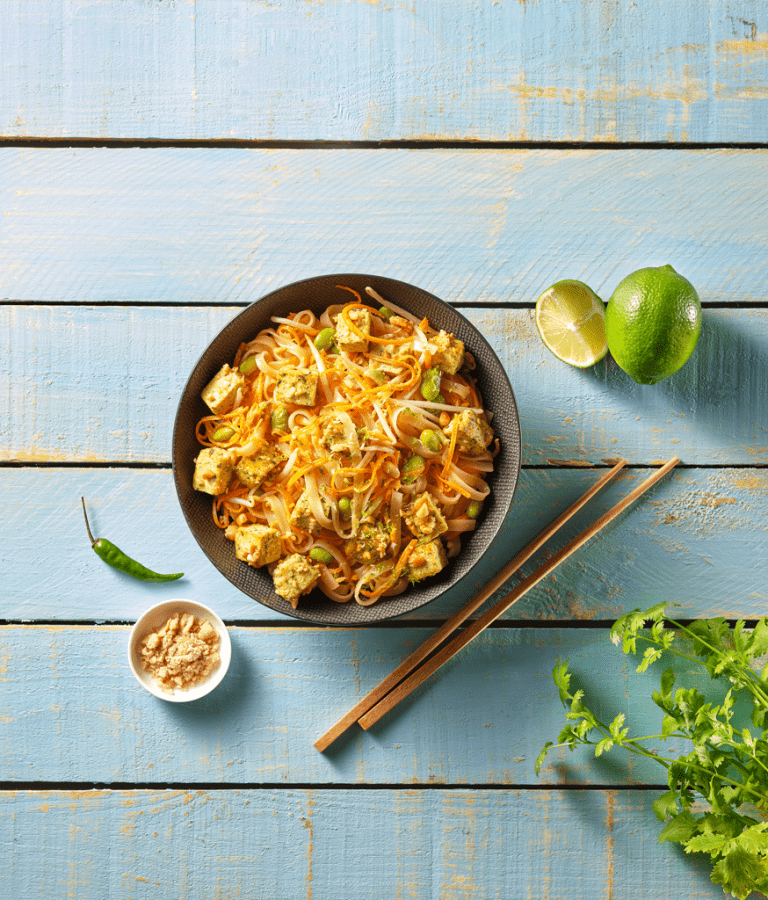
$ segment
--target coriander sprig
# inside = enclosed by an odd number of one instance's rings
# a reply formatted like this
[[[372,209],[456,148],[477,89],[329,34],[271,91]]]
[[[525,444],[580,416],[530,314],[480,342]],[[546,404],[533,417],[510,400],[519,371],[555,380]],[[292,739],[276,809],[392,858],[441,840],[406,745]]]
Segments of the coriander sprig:
[[[768,822],[751,816],[768,812],[768,665],[763,659],[768,653],[768,620],[762,619],[750,630],[741,619],[732,626],[722,617],[697,621],[687,625],[666,616],[664,603],[643,612],[636,610],[619,618],[611,630],[611,640],[629,654],[643,653],[636,671],[643,672],[668,653],[705,668],[711,679],[730,685],[721,703],[710,702],[698,688],[677,686],[673,669],[665,670],[651,698],[663,713],[660,734],[632,736],[621,712],[609,724],[602,721],[585,703],[583,690],[571,691],[568,662],[557,662],[552,675],[566,711],[566,723],[556,742],[547,742],[536,760],[537,774],[548,753],[559,747],[592,746],[596,758],[616,747],[652,760],[665,768],[669,790],[652,805],[659,820],[666,823],[659,836],[660,842],[669,841],[681,844],[687,853],[704,851],[711,856],[712,880],[741,900],[754,891],[768,892]],[[663,755],[645,745],[647,741],[665,740],[676,738],[688,744],[688,751],[676,758]],[[750,704],[750,720],[759,733],[733,723],[736,702]],[[699,812],[703,800],[709,809]]]

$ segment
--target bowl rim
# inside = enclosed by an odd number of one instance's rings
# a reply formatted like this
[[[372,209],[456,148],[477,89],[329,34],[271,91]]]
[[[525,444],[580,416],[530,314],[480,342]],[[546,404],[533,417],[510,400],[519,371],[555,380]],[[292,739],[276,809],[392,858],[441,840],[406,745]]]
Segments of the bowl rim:
[[[216,612],[200,602],[185,597],[161,601],[146,609],[133,625],[129,634],[127,650],[129,666],[136,680],[152,695],[168,702],[190,702],[206,696],[219,685],[228,671],[231,660],[231,639],[226,625]],[[203,682],[186,690],[174,690],[170,693],[162,691],[150,674],[141,670],[136,651],[137,643],[149,628],[148,621],[161,615],[168,617],[179,610],[207,618],[216,629],[220,640],[219,650],[220,660],[219,664]]]
[[[245,306],[227,322],[208,341],[191,368],[180,393],[175,416],[171,442],[172,469],[175,491],[187,526],[210,563],[235,588],[271,611],[314,624],[335,627],[363,627],[401,617],[425,606],[466,581],[485,557],[504,526],[515,498],[522,466],[522,432],[518,405],[509,376],[498,355],[478,327],[450,303],[420,286],[384,275],[365,273],[342,272],[316,275],[283,284],[264,294]],[[352,278],[376,282],[385,282],[415,291],[449,308],[465,327],[483,343],[496,361],[514,413],[517,449],[512,476],[512,485],[508,499],[495,527],[488,535],[484,548],[465,572],[442,591],[407,610],[377,616],[369,621],[343,622],[313,617],[302,612],[301,608],[277,609],[233,583],[214,560],[198,535],[190,516],[182,500],[176,450],[179,435],[182,406],[196,372],[213,344],[237,327],[237,323],[255,307],[286,291],[321,282],[337,282]],[[374,604],[364,609],[386,608]]]

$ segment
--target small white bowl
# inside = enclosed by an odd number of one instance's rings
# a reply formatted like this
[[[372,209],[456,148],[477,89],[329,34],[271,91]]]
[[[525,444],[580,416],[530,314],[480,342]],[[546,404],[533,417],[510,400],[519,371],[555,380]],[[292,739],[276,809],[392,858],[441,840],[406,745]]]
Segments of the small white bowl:
[[[228,631],[224,623],[215,612],[203,605],[187,599],[177,599],[162,602],[146,611],[137,621],[131,630],[128,648],[129,664],[134,675],[140,684],[153,695],[163,700],[174,702],[189,702],[200,698],[211,692],[222,680],[228,669],[231,659],[231,643]],[[172,693],[161,689],[157,681],[142,668],[138,647],[142,639],[159,628],[176,612],[184,612],[209,621],[219,634],[220,642],[219,650],[220,662],[204,681],[186,690],[173,689]]]

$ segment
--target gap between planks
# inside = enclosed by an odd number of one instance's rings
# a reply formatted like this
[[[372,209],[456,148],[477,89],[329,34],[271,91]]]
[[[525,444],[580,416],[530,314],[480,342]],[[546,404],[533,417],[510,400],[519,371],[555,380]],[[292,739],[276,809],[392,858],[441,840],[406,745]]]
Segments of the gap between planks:
[[[249,790],[294,792],[298,790],[317,791],[388,791],[399,792],[403,790],[436,791],[468,791],[508,792],[529,791],[607,792],[666,791],[668,787],[667,783],[651,784],[595,784],[511,783],[507,784],[487,783],[461,783],[413,782],[378,784],[374,783],[268,782],[91,782],[82,781],[52,782],[47,781],[31,782],[7,782],[0,782],[0,792],[99,791],[192,791],[208,792],[217,791],[245,791]]]
[[[368,150],[407,149],[420,150],[450,149],[461,150],[560,150],[564,151],[585,150],[630,150],[695,151],[714,149],[739,150],[768,150],[768,142],[733,141],[729,142],[615,141],[531,141],[475,140],[470,138],[441,140],[396,139],[371,141],[359,140],[340,141],[318,140],[199,139],[175,139],[101,138],[93,136],[47,137],[32,136],[12,137],[0,137],[0,147],[35,148],[140,149],[167,148],[192,149],[242,149],[335,150],[359,149]]]

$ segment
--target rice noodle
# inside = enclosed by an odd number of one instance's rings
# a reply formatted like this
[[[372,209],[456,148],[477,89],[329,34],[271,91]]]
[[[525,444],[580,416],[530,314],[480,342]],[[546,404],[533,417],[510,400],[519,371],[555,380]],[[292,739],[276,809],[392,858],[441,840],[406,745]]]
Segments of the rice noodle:
[[[481,415],[484,411],[481,407],[460,406],[445,404],[422,400],[420,401],[414,399],[404,400],[397,398],[391,398],[389,402],[412,406],[422,409],[434,409],[449,412],[463,412],[469,410]]]
[[[294,554],[306,558],[317,576],[317,586],[331,601],[367,606],[405,591],[422,561],[409,568],[409,554],[416,543],[408,526],[419,529],[418,537],[443,543],[450,559],[461,552],[461,535],[474,531],[479,523],[466,515],[470,501],[487,498],[490,489],[485,479],[493,470],[499,443],[473,457],[460,452],[448,426],[453,417],[468,410],[490,422],[490,413],[474,406],[477,388],[445,372],[441,388],[454,403],[427,402],[420,393],[424,371],[436,360],[435,330],[413,314],[389,302],[369,287],[366,294],[396,314],[388,319],[372,314],[369,338],[360,329],[367,313],[356,319],[352,311],[371,309],[359,295],[328,307],[318,315],[307,309],[285,317],[273,316],[269,327],[238,347],[232,364],[239,382],[232,406],[222,413],[206,416],[196,424],[199,443],[225,453],[234,470],[224,492],[212,498],[214,520],[231,541],[245,525],[267,526],[278,540],[281,561]],[[320,351],[313,342],[322,328],[334,328],[337,344]],[[224,424],[236,433],[226,441],[213,441],[213,433]],[[434,438],[420,439],[426,429],[438,437],[439,450],[428,449]],[[254,360],[253,370],[247,374],[237,371],[245,358]],[[286,423],[273,432],[274,413],[287,416]],[[403,469],[412,456],[421,457],[418,468]],[[448,529],[441,537],[435,527],[444,519]],[[364,337],[367,349],[349,349]],[[274,560],[265,569],[276,574],[279,562]],[[342,323],[353,336],[341,337]],[[429,519],[436,507],[442,519]],[[253,460],[252,467],[239,465],[242,460]],[[411,516],[420,511],[418,527]],[[423,558],[436,558],[432,550]]]

